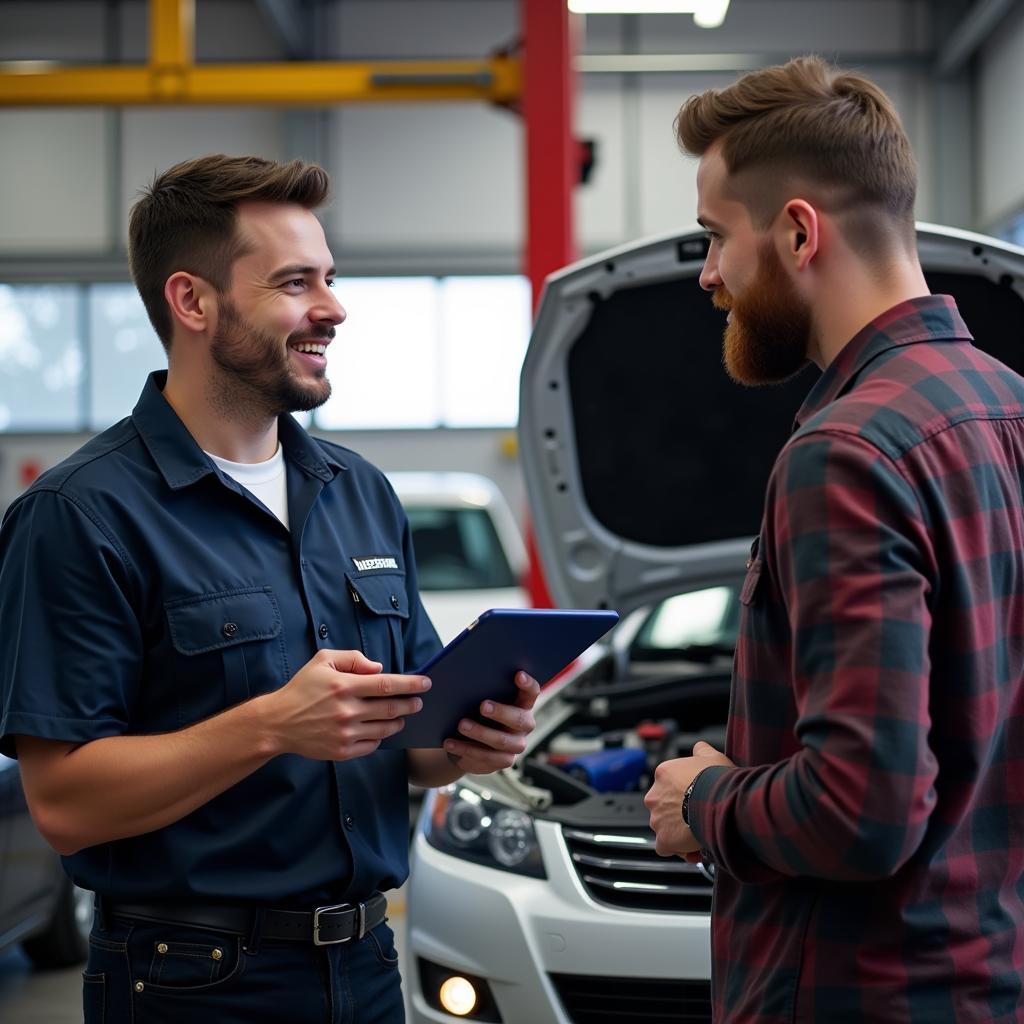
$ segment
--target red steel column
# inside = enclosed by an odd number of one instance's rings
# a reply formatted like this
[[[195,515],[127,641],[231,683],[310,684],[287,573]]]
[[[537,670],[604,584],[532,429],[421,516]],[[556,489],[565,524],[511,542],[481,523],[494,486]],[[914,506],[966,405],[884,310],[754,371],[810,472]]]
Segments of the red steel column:
[[[574,55],[573,22],[565,0],[521,0],[524,39],[522,112],[525,130],[527,219],[525,245],[525,271],[531,282],[535,309],[539,300],[545,276],[575,259],[572,197],[579,173],[577,145],[573,134],[574,76],[572,61]]]
[[[521,0],[524,39],[522,113],[525,131],[527,212],[524,260],[524,270],[531,283],[534,312],[539,304],[545,276],[576,258],[573,224],[573,191],[579,176],[578,150],[572,129],[575,85],[572,61],[575,51],[573,35],[574,19],[569,13],[566,0]],[[540,567],[532,529],[527,525],[526,540],[530,560],[526,584],[533,605],[541,607],[553,604]]]

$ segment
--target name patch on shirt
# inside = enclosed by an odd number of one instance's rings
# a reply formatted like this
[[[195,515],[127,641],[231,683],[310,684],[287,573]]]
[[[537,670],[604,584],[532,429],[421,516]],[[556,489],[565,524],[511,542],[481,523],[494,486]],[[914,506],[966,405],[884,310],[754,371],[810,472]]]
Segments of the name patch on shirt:
[[[358,571],[364,571],[382,569],[398,569],[398,563],[394,557],[376,555],[358,558],[353,556],[352,560],[355,566]]]

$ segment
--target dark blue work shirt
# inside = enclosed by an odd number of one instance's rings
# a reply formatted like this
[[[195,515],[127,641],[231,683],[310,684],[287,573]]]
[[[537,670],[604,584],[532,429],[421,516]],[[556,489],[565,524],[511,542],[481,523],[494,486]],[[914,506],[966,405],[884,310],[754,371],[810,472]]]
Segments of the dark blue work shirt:
[[[289,416],[280,417],[279,434],[286,460],[290,530],[246,490],[214,466],[161,395],[165,373],[152,374],[131,417],[108,429],[42,477],[9,507],[0,536],[0,667],[3,691],[0,749],[11,756],[17,734],[81,743],[116,735],[174,732],[287,682],[320,648],[358,649],[390,671],[414,670],[441,646],[419,600],[408,522],[384,475],[353,452],[310,436]],[[64,860],[78,885],[120,899],[283,902],[356,897],[399,885],[407,875],[408,811],[406,754],[402,751],[382,751],[337,764],[282,754],[178,822],[154,832],[87,848]]]

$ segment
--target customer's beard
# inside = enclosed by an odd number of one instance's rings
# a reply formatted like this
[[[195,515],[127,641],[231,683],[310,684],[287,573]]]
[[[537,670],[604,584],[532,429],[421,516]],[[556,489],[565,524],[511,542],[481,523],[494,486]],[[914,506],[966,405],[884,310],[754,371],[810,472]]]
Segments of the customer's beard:
[[[288,345],[279,338],[260,330],[245,320],[231,303],[224,301],[220,319],[210,350],[213,360],[222,371],[214,379],[214,400],[225,414],[248,419],[275,417],[283,413],[312,410],[323,404],[331,395],[331,385],[323,374],[310,384],[295,377],[288,363]],[[317,325],[303,333],[304,339],[313,334],[328,339],[333,337],[335,329]]]
[[[717,309],[732,311],[723,340],[723,360],[729,376],[738,383],[749,386],[782,382],[797,373],[807,362],[814,331],[811,309],[798,293],[772,243],[766,240],[759,248],[758,269],[754,280],[741,297],[733,297],[723,285],[714,292],[712,300]]]

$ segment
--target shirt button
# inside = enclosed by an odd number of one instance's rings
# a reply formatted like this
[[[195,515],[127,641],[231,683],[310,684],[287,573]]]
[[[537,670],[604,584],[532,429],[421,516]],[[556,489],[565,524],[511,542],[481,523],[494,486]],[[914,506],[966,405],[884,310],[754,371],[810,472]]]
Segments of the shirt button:
[[[321,624],[318,630],[318,634],[321,639],[327,639],[329,632],[328,628],[326,624]]]
[[[236,635],[238,628],[236,624],[232,622],[226,622],[222,628],[222,632],[225,637],[230,638]]]
[[[399,608],[400,604],[399,598],[394,593],[390,597],[390,602],[393,608],[397,610]]]
[[[354,818],[351,814],[346,814],[344,818],[344,825],[346,829],[351,830],[353,829],[355,824]]]

